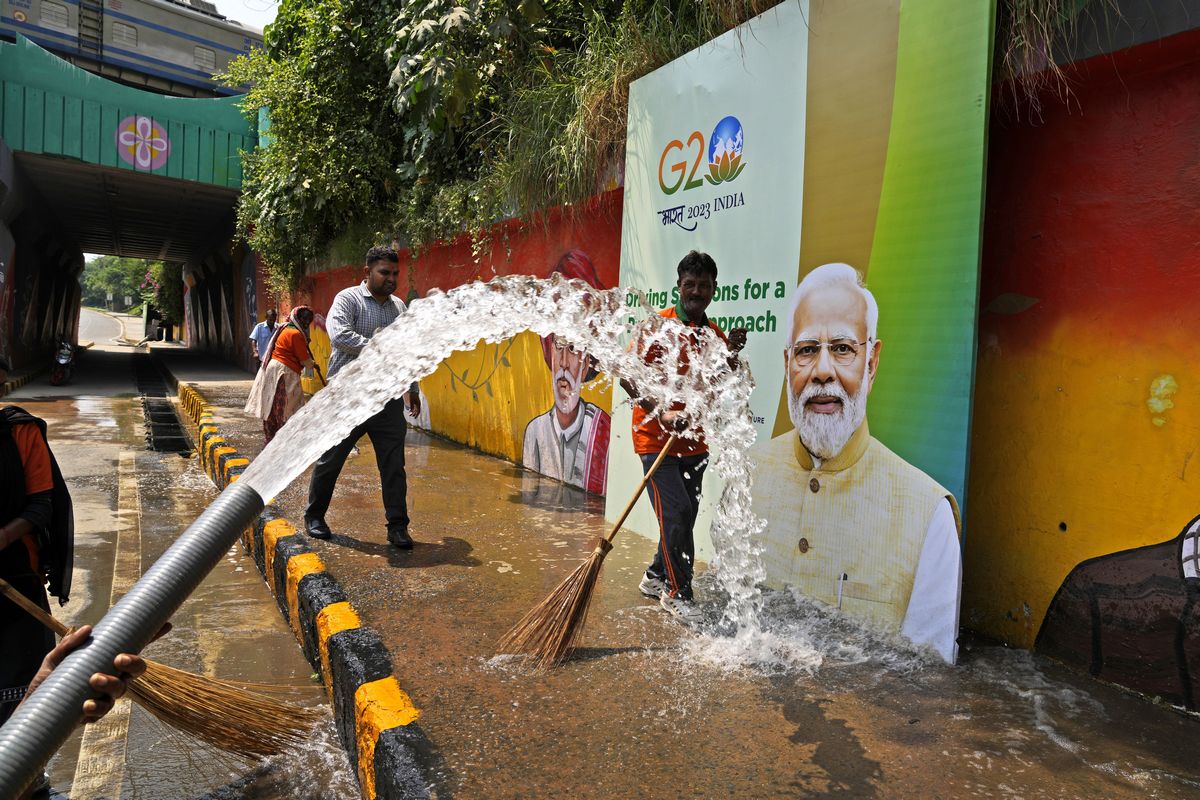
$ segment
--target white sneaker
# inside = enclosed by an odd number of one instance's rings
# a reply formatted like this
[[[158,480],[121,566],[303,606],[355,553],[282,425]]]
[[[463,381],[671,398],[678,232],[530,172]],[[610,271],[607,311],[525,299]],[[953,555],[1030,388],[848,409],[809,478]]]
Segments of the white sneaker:
[[[697,604],[692,601],[679,597],[672,597],[669,593],[664,593],[659,600],[662,608],[681,621],[687,623],[698,623],[703,621],[703,613]]]
[[[668,587],[664,580],[645,573],[640,582],[638,587],[641,594],[649,598],[658,599],[663,595],[668,592]]]

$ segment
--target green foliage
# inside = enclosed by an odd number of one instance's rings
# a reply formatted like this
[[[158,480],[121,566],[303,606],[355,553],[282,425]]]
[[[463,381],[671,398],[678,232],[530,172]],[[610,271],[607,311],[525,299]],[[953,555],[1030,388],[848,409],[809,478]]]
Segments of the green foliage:
[[[268,28],[265,49],[239,58],[230,65],[227,80],[232,84],[252,83],[243,108],[255,120],[260,109],[270,109],[269,145],[247,156],[238,222],[251,231],[250,240],[283,285],[292,284],[299,268],[351,223],[384,218],[397,186],[394,176],[397,118],[391,107],[387,65],[383,56],[397,4],[391,0],[284,0],[275,23]]]
[[[1067,70],[1060,64],[1070,43],[1077,35],[1079,22],[1086,13],[1094,13],[1110,32],[1122,17],[1116,0],[1000,0],[997,7],[997,26],[995,60],[997,76],[1007,90],[999,98],[1019,115],[1025,110],[1031,118],[1040,119],[1043,96],[1055,96],[1060,102],[1069,103],[1072,95]]]
[[[283,0],[276,22],[267,29],[265,50],[241,57],[231,65],[226,82],[253,86],[243,105],[253,120],[261,109],[270,109],[269,145],[248,156],[238,218],[271,271],[273,285],[287,286],[339,236],[363,230],[364,242],[397,239],[417,247],[468,232],[482,245],[481,232],[499,219],[577,202],[599,191],[623,169],[628,83],[775,4],[780,0],[384,0]]]
[[[125,296],[132,297],[134,304],[139,304],[144,298],[145,286],[148,278],[156,284],[158,274],[162,267],[161,262],[154,262],[138,259],[113,256],[100,256],[86,263],[80,280],[82,286],[81,297],[84,305],[123,308]],[[111,303],[106,299],[109,292],[114,297]]]
[[[184,317],[183,299],[184,289],[181,264],[166,264],[159,267],[158,274],[158,287],[155,292],[152,302],[161,314],[163,322],[178,325],[183,323]]]

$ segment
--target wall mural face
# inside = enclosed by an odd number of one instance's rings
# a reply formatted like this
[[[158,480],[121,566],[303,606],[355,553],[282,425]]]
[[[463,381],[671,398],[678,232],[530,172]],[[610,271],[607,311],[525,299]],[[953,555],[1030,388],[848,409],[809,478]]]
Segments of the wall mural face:
[[[527,332],[497,343],[479,342],[473,349],[453,353],[419,384],[422,398],[420,417],[409,422],[445,437],[528,467],[538,502],[572,506],[589,501],[569,486],[603,495],[607,485],[612,383],[598,372],[587,353],[576,351],[556,339]],[[617,284],[621,199],[619,191],[602,195],[580,215],[551,214],[545,224],[524,225],[514,220],[495,226],[492,246],[477,254],[466,239],[429,248],[416,255],[399,253],[408,283],[396,292],[411,305],[432,289],[448,290],[462,284],[508,274],[532,275],[544,278],[556,273],[601,289]],[[323,318],[337,292],[362,281],[362,266],[349,265],[304,277],[291,302],[309,304],[317,313],[310,344],[316,362],[324,369],[331,352]],[[321,389],[316,378],[303,381],[308,394]],[[552,478],[543,482],[534,472]]]
[[[598,494],[606,493],[610,417],[606,411],[582,398],[583,385],[594,381],[598,375],[593,359],[584,351],[579,351],[563,340],[551,336],[541,338],[542,351],[548,369],[553,403],[544,413],[533,418],[525,427],[521,462],[529,469]],[[551,273],[583,281],[594,288],[603,289],[590,258],[581,250],[573,250],[563,255]]]

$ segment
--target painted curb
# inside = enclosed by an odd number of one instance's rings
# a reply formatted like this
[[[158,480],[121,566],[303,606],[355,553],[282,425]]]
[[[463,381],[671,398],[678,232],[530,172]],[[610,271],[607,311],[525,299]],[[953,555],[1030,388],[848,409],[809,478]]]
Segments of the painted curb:
[[[0,385],[0,398],[1,398],[13,392],[27,384],[36,377],[42,374],[46,370],[42,369],[36,369],[18,377],[10,379]]]
[[[421,714],[396,680],[389,652],[376,633],[361,625],[361,620],[334,577],[327,572],[320,557],[291,523],[281,518],[275,508],[269,505],[250,528],[243,532],[242,541],[274,595],[305,656],[323,680],[332,705],[339,738],[357,772],[360,789],[365,800],[431,797],[426,766],[433,750],[417,722]],[[172,378],[177,388],[179,408],[193,427],[201,467],[220,490],[237,480],[250,463],[222,435],[211,408],[196,388]]]

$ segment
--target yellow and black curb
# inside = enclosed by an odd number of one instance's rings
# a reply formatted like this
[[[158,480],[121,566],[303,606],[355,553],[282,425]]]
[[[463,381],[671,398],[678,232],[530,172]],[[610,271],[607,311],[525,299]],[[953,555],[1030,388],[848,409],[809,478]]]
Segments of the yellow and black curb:
[[[17,390],[45,371],[44,369],[39,369],[26,373],[18,377],[12,378],[0,384],[0,397],[3,397]]]
[[[360,789],[367,800],[429,797],[427,766],[433,757],[431,746],[416,722],[421,714],[393,676],[393,666],[387,648],[372,630],[362,627],[359,616],[332,575],[296,528],[269,506],[242,536],[243,546],[254,559],[308,659],[321,676],[331,700],[339,736],[352,762],[357,765]],[[195,429],[198,455],[205,471],[220,490],[238,479],[250,462],[224,439],[210,406],[193,386],[177,383],[180,407]]]

